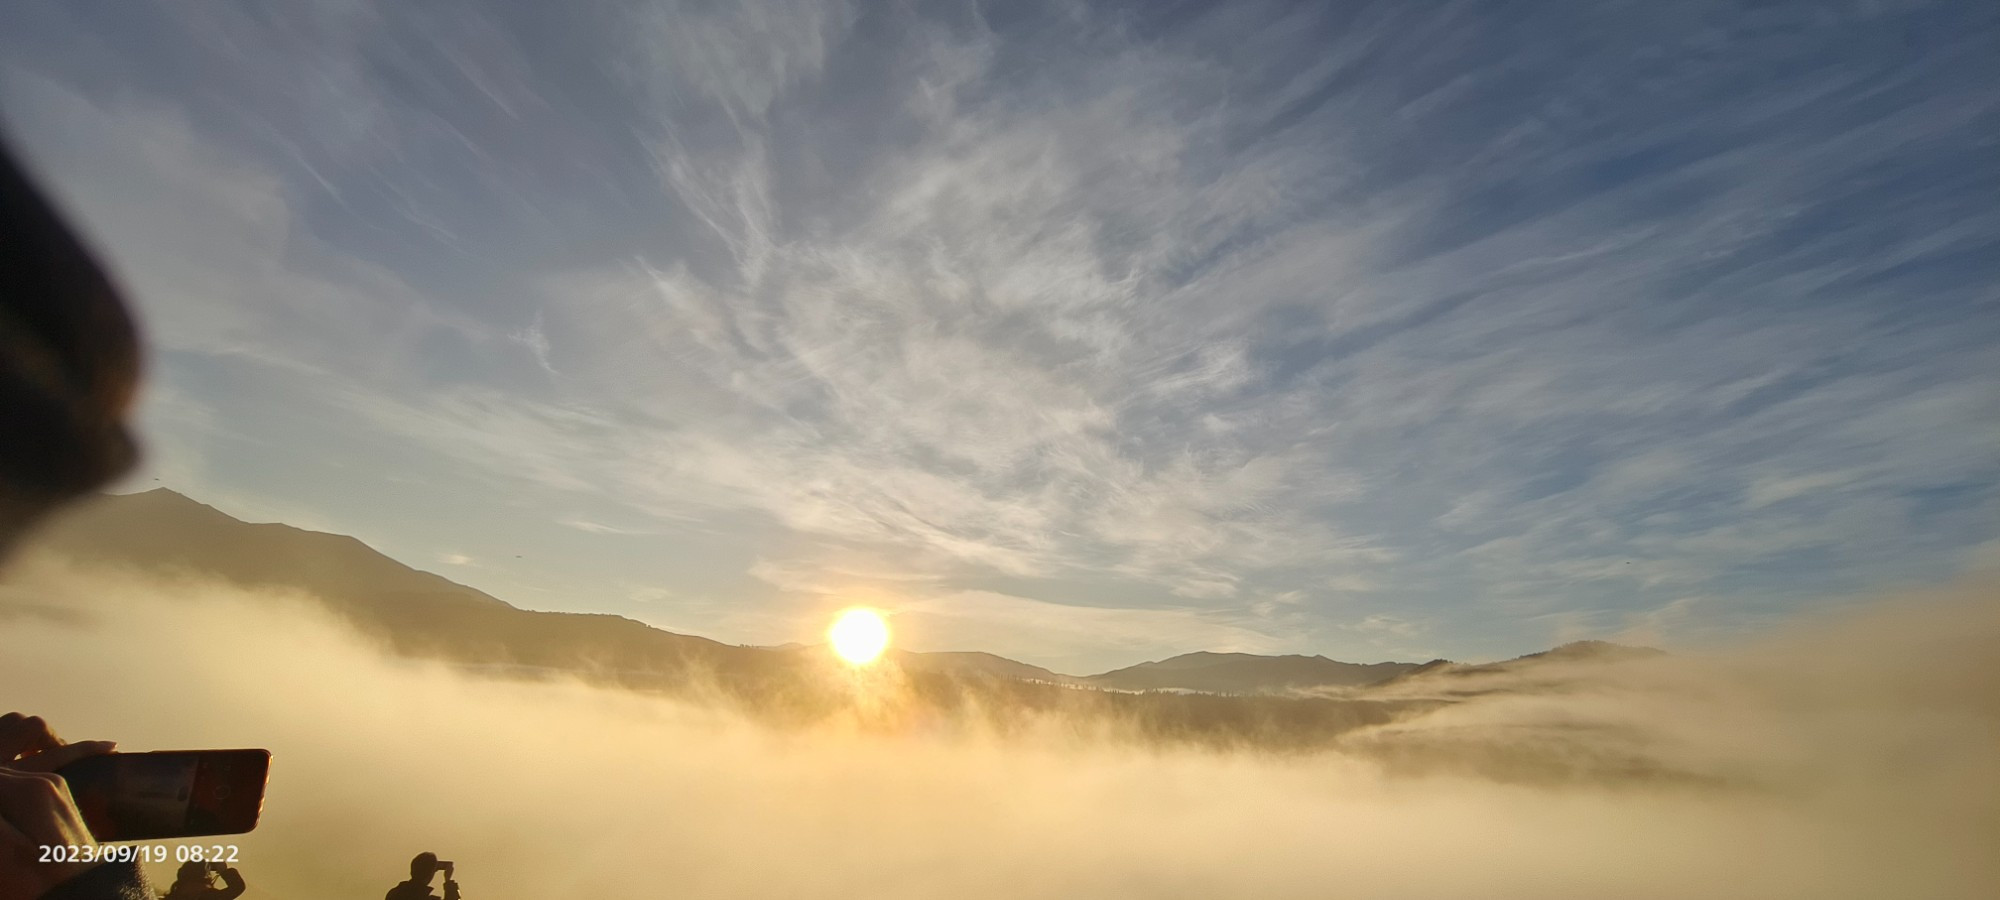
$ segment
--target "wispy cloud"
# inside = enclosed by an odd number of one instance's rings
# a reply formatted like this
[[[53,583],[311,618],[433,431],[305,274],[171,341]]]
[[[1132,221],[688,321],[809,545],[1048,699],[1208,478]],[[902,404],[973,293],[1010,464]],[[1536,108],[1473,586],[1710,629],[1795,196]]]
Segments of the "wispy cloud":
[[[338,516],[420,550],[424,507],[470,541],[521,542],[532,518],[565,553],[608,554],[578,596],[622,598],[643,561],[572,538],[653,530],[697,595],[786,615],[821,586],[921,587],[934,617],[951,604],[1058,632],[1088,620],[1000,610],[991,597],[1121,612],[1187,646],[1306,646],[1363,655],[1390,639],[1459,656],[1521,652],[1556,637],[1643,627],[1666,638],[1799,607],[1816,594],[1946,574],[2000,522],[2000,396],[1992,387],[1996,213],[1975,199],[1999,168],[1979,136],[2000,124],[1984,13],[1923,3],[1696,12],[1631,3],[1562,10],[1235,7],[1143,19],[1072,3],[1005,20],[948,4],[889,9],[770,2],[717,8],[586,6],[555,22],[523,10],[328,12],[323,21],[160,7],[199,47],[184,50],[85,12],[36,14],[16,34],[66,35],[133,59],[87,72],[24,43],[4,82],[12,115],[144,296],[169,386],[208,405],[236,438],[190,440],[190,425],[161,424],[166,466],[209,472],[317,458],[353,498]],[[220,74],[139,80],[181,53],[209,52]],[[296,438],[272,432],[279,409],[315,411]],[[364,483],[386,466],[413,481],[394,493]],[[1899,29],[1929,35],[1920,50],[1875,39]],[[239,492],[306,491],[272,474]]]

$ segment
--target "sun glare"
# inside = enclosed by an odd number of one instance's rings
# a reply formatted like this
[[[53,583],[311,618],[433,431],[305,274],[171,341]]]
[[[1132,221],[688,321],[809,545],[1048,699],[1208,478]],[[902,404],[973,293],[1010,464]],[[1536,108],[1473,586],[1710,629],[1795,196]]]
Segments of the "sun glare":
[[[853,608],[842,612],[828,629],[827,636],[836,654],[851,665],[865,665],[877,659],[887,647],[890,635],[888,625],[882,616],[873,609]]]

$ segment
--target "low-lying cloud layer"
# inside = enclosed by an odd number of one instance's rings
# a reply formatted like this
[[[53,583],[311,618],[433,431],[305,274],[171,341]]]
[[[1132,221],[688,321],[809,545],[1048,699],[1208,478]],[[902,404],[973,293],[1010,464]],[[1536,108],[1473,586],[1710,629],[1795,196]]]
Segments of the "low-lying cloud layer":
[[[1225,752],[1098,741],[1087,726],[993,738],[960,731],[867,727],[870,707],[895,702],[893,677],[856,680],[856,714],[802,730],[773,730],[700,706],[572,683],[495,680],[383,655],[308,603],[285,605],[212,584],[77,571],[46,560],[27,560],[0,594],[6,705],[46,716],[72,738],[118,738],[126,749],[264,745],[276,756],[263,826],[241,839],[244,872],[257,895],[314,898],[373,896],[393,884],[418,849],[456,860],[468,897],[1155,897],[1278,896],[1987,897],[2000,879],[1990,848],[2000,842],[2000,669],[1991,656],[2000,621],[1991,593],[1905,602],[1860,625],[1829,626],[1711,659],[1655,658],[1409,680],[1382,691],[1445,702],[1431,713],[1351,733],[1323,754]]]

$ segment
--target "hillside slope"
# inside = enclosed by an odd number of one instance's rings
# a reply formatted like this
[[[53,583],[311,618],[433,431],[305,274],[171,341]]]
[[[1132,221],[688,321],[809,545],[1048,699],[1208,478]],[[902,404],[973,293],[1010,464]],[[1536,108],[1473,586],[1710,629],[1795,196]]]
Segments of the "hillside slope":
[[[1201,651],[1120,669],[1083,679],[1093,686],[1121,690],[1177,690],[1235,694],[1276,693],[1300,689],[1367,685],[1382,682],[1415,668],[1415,663],[1387,662],[1368,664],[1345,663],[1320,656],[1269,656]]]
[[[1349,664],[1315,656],[1268,657],[1236,653],[1193,653],[1080,679],[984,652],[891,652],[877,684],[894,688],[857,693],[857,681],[821,646],[747,647],[661,630],[621,616],[527,610],[384,556],[354,538],[271,524],[246,523],[169,490],[102,497],[73,511],[37,536],[38,547],[76,560],[162,572],[191,573],[316,600],[401,655],[440,660],[500,677],[540,677],[567,672],[596,683],[723,704],[775,725],[796,725],[835,719],[872,728],[1007,734],[1056,727],[1061,734],[1096,734],[1108,739],[1296,752],[1321,751],[1358,733],[1458,702],[1457,691],[1346,690],[1418,668],[1410,663]],[[1580,646],[1550,655],[1595,655],[1601,648]],[[1314,688],[1341,688],[1322,696],[1306,695]],[[1451,669],[1435,665],[1431,677]]]

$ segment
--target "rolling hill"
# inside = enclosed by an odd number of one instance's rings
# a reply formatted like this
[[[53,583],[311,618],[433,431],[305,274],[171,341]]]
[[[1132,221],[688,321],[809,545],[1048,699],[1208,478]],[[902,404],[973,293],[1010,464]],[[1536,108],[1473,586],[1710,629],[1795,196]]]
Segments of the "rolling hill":
[[[1070,676],[988,653],[891,651],[887,670],[895,690],[863,697],[824,647],[794,644],[777,647],[740,646],[662,630],[618,616],[526,610],[472,588],[397,562],[353,538],[274,524],[247,523],[169,490],[101,497],[67,513],[35,537],[35,546],[84,564],[213,577],[257,589],[257,595],[315,600],[399,655],[443,661],[488,677],[576,677],[598,684],[723,705],[782,728],[835,719],[872,728],[1002,735],[1054,728],[1058,734],[1281,752],[1315,752],[1383,731],[1376,729],[1492,691],[1424,687],[1484,679],[1459,677],[1646,652],[1591,642],[1488,666],[1395,663],[1351,664],[1320,657],[1196,652],[1087,677]],[[1400,759],[1403,744],[1377,742],[1372,752]],[[1537,761],[1535,772],[1575,765]]]
[[[1239,694],[1274,693],[1308,688],[1359,686],[1385,681],[1417,667],[1416,663],[1390,662],[1359,664],[1336,661],[1322,656],[1285,655],[1277,656],[1199,651],[1153,662],[1144,663],[1089,677],[1083,681],[1097,687],[1124,690],[1176,690]]]
[[[171,490],[156,489],[139,493],[103,496],[61,517],[36,537],[37,545],[69,557],[154,570],[202,573],[249,587],[293,591],[318,600],[403,654],[448,659],[470,665],[532,667],[584,672],[620,681],[650,683],[685,676],[690,668],[727,672],[761,688],[821,655],[808,646],[746,647],[658,629],[623,616],[526,610],[446,578],[405,565],[348,536],[311,531],[287,525],[245,522]],[[1407,663],[1351,664],[1320,657],[1198,652],[1082,678],[978,651],[922,652],[894,650],[891,658],[907,671],[963,678],[993,678],[1124,691],[1168,690],[1226,694],[1280,693],[1297,688],[1358,685],[1382,681],[1415,667]]]

